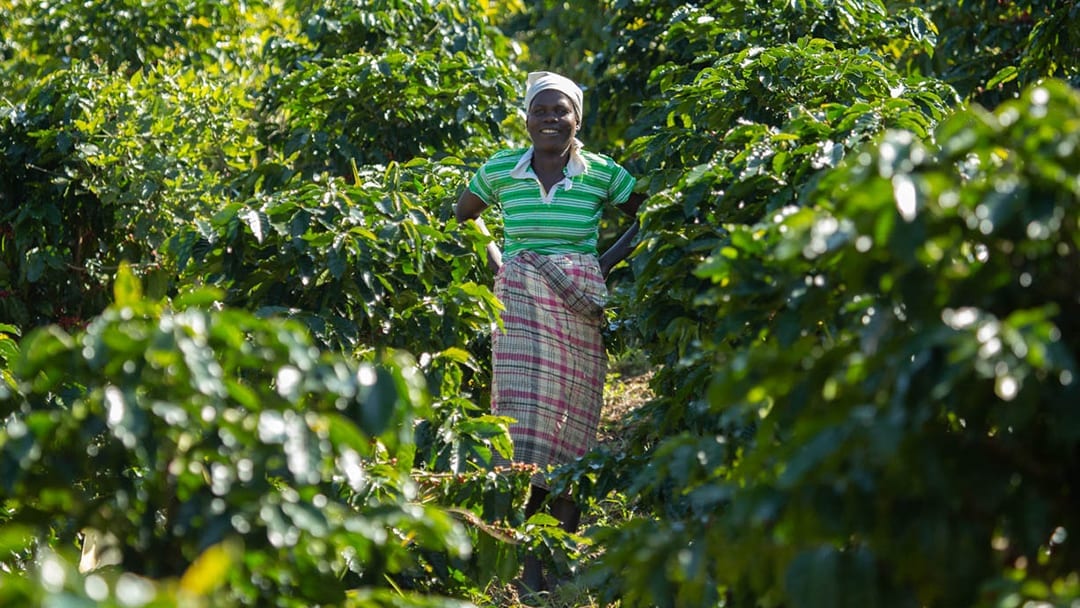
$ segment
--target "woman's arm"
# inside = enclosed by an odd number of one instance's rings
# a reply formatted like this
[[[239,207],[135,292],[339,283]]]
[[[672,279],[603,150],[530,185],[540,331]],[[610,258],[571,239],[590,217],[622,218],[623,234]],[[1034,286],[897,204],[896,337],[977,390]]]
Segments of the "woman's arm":
[[[480,215],[487,206],[482,199],[466,187],[455,206],[455,217],[460,224],[471,220],[475,222],[480,232],[489,238],[491,235]],[[487,246],[488,261],[496,272],[502,265],[502,255],[495,241],[490,241]]]
[[[478,196],[467,188],[461,193],[455,207],[455,216],[458,222],[462,224],[471,219],[477,219],[488,205]]]
[[[628,257],[632,249],[633,241],[640,229],[636,218],[638,209],[645,199],[645,195],[638,193],[632,193],[629,200],[618,208],[634,219],[633,224],[600,256],[599,260],[602,276],[607,277],[613,267]]]

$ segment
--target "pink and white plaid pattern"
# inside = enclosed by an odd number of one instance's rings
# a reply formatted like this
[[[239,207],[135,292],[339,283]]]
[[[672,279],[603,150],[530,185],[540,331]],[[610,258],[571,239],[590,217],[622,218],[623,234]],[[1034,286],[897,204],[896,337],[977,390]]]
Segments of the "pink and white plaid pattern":
[[[515,461],[539,465],[542,469],[570,462],[594,447],[601,409],[607,360],[600,330],[603,316],[586,316],[573,312],[553,290],[544,274],[528,261],[514,257],[505,264],[496,277],[495,293],[505,307],[502,316],[504,328],[493,331],[493,369],[492,412],[518,421],[510,426]],[[548,255],[586,296],[602,306],[607,294],[596,256],[584,254]],[[546,482],[538,475],[533,482],[546,488]]]

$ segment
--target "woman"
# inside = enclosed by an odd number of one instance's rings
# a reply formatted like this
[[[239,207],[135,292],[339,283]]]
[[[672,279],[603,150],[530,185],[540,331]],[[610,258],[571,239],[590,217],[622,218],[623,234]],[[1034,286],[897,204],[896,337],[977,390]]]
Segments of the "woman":
[[[517,420],[510,427],[515,461],[539,465],[541,470],[573,461],[595,446],[606,371],[606,355],[601,336],[602,308],[607,295],[604,279],[613,266],[628,256],[637,228],[636,221],[603,256],[596,256],[599,225],[604,205],[612,204],[633,218],[644,197],[634,192],[635,178],[608,157],[586,151],[576,136],[582,125],[582,90],[568,78],[547,71],[528,74],[525,103],[530,148],[500,150],[481,166],[456,204],[457,221],[478,220],[486,207],[495,206],[503,213],[504,250],[489,246],[489,256],[496,267],[495,294],[504,305],[503,328],[493,332],[492,412]],[[580,520],[580,509],[567,497],[551,500],[550,510],[567,532],[575,532]],[[534,477],[525,516],[535,513],[548,499],[547,485],[541,473]],[[522,583],[534,592],[546,587],[538,560],[527,556]]]

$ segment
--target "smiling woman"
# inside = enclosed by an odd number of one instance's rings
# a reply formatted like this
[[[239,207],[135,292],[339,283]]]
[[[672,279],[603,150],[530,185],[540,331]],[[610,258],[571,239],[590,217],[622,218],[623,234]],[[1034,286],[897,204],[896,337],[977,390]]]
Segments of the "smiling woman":
[[[577,136],[582,120],[582,90],[571,80],[550,72],[529,73],[525,99],[527,129],[533,144],[528,148],[501,150],[481,166],[458,201],[455,214],[459,223],[477,219],[491,205],[503,213],[503,252],[492,251],[492,262],[498,267],[494,291],[504,306],[503,326],[493,333],[492,412],[517,420],[509,427],[514,444],[514,460],[538,465],[541,470],[573,461],[595,446],[606,370],[606,355],[600,332],[607,293],[604,279],[612,267],[627,256],[638,227],[636,221],[602,257],[597,255],[599,223],[605,205],[614,205],[633,218],[644,197],[634,192],[635,178],[609,157],[586,151]],[[535,475],[525,514],[529,517],[547,503],[566,531],[576,531],[581,512],[569,497],[549,497],[544,474]],[[522,583],[529,591],[541,591],[547,586],[538,559],[527,556]]]

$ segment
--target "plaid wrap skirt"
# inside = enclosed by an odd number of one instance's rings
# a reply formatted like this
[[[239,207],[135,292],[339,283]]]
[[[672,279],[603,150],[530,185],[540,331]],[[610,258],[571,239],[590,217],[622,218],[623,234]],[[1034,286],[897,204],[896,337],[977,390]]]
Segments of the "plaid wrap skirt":
[[[493,331],[493,366],[492,413],[516,419],[510,427],[515,462],[536,464],[544,471],[549,466],[569,463],[594,447],[602,405],[607,360],[602,338],[603,306],[608,293],[595,255],[565,254],[545,256],[529,252],[516,255],[503,265],[495,279],[495,294],[505,307],[502,314],[503,328]],[[539,473],[532,482],[546,488],[548,484]]]

